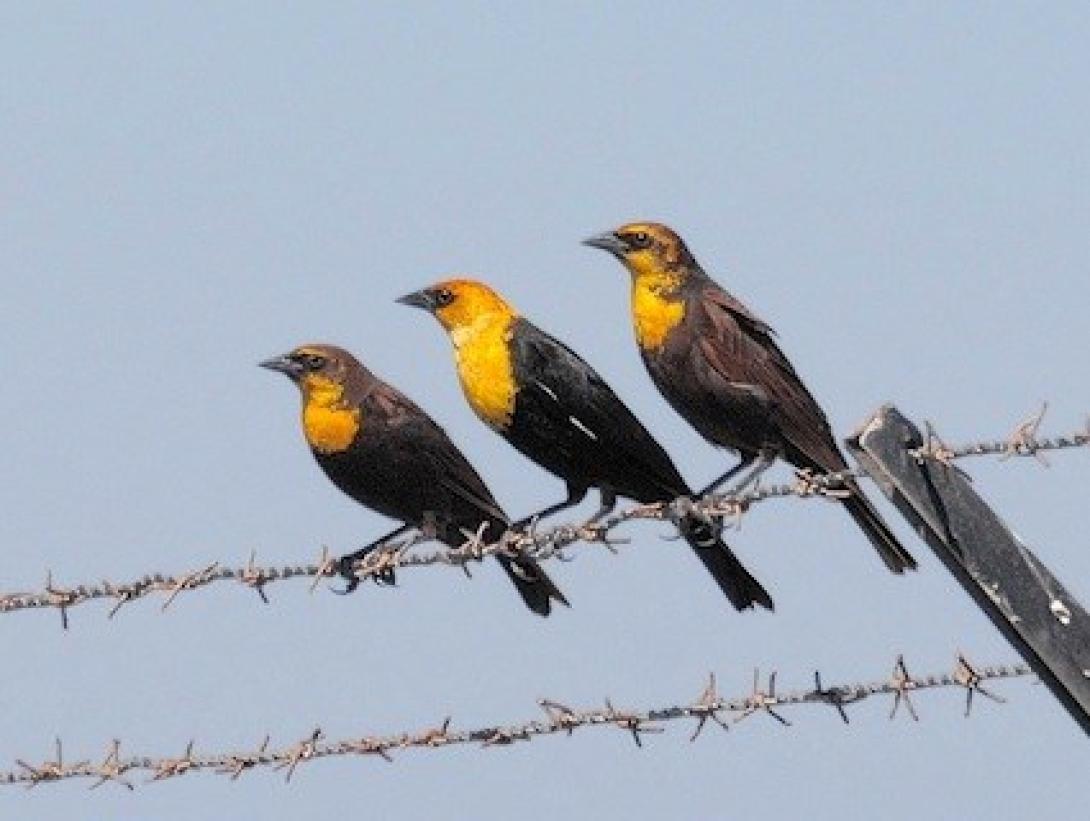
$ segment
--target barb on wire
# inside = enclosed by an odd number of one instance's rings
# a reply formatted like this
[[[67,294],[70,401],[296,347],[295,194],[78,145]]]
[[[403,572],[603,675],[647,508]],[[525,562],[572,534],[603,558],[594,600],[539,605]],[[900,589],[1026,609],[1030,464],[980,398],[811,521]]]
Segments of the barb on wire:
[[[484,544],[479,533],[466,533],[466,542],[458,548],[408,552],[423,540],[419,534],[392,542],[357,561],[354,571],[359,580],[390,581],[395,570],[440,565],[457,567],[468,573],[470,564],[493,555],[523,556],[540,560],[570,560],[568,549],[579,545],[604,547],[613,552],[626,541],[614,535],[616,528],[635,520],[664,520],[676,523],[692,514],[734,525],[753,504],[775,498],[840,498],[845,478],[861,478],[861,471],[847,470],[823,475],[800,471],[794,483],[757,487],[741,494],[710,495],[696,500],[685,497],[663,503],[633,505],[595,523],[564,524],[541,530],[535,521],[524,531],[509,531],[494,543]],[[0,614],[30,609],[54,608],[60,611],[62,626],[67,629],[71,607],[100,599],[114,602],[108,614],[111,619],[124,605],[157,592],[165,595],[164,610],[180,595],[218,582],[233,581],[251,588],[267,603],[267,588],[271,583],[298,578],[312,579],[312,591],[325,578],[338,576],[336,557],[325,546],[316,562],[276,567],[256,565],[256,553],[252,551],[245,565],[230,568],[217,561],[196,570],[175,575],[151,574],[127,583],[104,582],[66,587],[57,586],[50,571],[41,590],[0,594]],[[1090,446],[1090,427],[1067,436],[1038,439],[1037,434],[1047,403],[1040,412],[1020,424],[1006,440],[984,441],[956,447],[945,445],[928,425],[928,442],[914,453],[918,459],[936,459],[948,465],[958,459],[981,455],[1042,457],[1042,452]]]
[[[719,695],[714,674],[696,702],[638,710],[616,708],[608,697],[604,707],[579,710],[546,698],[537,702],[547,717],[513,724],[455,730],[451,717],[423,731],[358,737],[329,742],[319,728],[294,743],[272,748],[268,734],[257,748],[250,751],[195,753],[195,742],[189,741],[182,757],[122,756],[120,740],[113,740],[99,765],[87,760],[65,764],[60,739],[55,742],[55,758],[34,766],[17,758],[18,769],[0,772],[0,785],[22,785],[28,788],[67,779],[92,779],[92,789],[111,782],[131,790],[135,787],[129,776],[146,773],[145,783],[164,781],[196,771],[207,771],[237,780],[247,771],[260,768],[282,771],[289,782],[300,767],[318,759],[337,756],[376,755],[391,763],[394,753],[411,749],[430,750],[457,745],[506,746],[544,736],[572,736],[577,728],[615,728],[627,733],[642,748],[644,735],[664,732],[668,722],[696,720],[696,727],[689,740],[695,742],[709,719],[725,730],[756,712],[766,712],[785,728],[793,726],[776,711],[814,705],[834,705],[846,723],[845,707],[875,696],[894,696],[894,711],[903,698],[915,720],[919,718],[907,700],[907,693],[954,687],[964,688],[970,700],[975,691],[1003,704],[1005,700],[983,689],[983,683],[1032,675],[1025,664],[974,667],[959,652],[954,670],[914,679],[908,672],[902,655],[898,657],[893,677],[870,683],[844,683],[825,688],[816,673],[814,688],[777,693],[774,672],[764,690],[756,672],[751,692],[729,699]]]
[[[1005,459],[1016,456],[1036,458],[1044,464],[1048,464],[1041,453],[1090,446],[1090,418],[1084,428],[1063,436],[1039,438],[1037,434],[1048,408],[1047,400],[1039,410],[1018,424],[1006,439],[975,442],[953,447],[948,446],[935,435],[931,423],[926,423],[932,442],[917,451],[917,456],[934,458],[946,462],[969,457],[995,455]]]

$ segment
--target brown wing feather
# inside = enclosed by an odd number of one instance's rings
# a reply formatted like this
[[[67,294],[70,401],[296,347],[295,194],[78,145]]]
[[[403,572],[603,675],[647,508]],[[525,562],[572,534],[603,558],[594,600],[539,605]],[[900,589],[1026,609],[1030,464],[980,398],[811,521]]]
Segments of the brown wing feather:
[[[796,466],[829,471],[843,470],[847,465],[835,442],[827,418],[776,343],[772,329],[716,284],[706,280],[695,301],[702,326],[697,329],[701,340],[699,351],[706,367],[698,369],[706,384],[715,385],[718,379],[719,393],[732,411],[745,410],[764,400],[767,417],[762,425],[755,414],[732,413],[734,437],[749,438],[750,453],[758,447],[761,435],[781,446],[785,457]],[[898,574],[917,565],[854,482],[848,482],[851,494],[842,501],[890,570]],[[746,391],[756,398],[747,404],[737,397]]]
[[[394,428],[409,426],[417,429],[414,435],[418,440],[421,453],[433,463],[437,480],[442,488],[465,502],[480,515],[504,523],[508,521],[507,516],[492,495],[480,476],[440,426],[407,396],[386,383],[375,380],[366,397],[388,426]]]
[[[836,445],[827,418],[775,341],[773,329],[715,283],[707,282],[695,300],[702,328],[698,335],[700,352],[711,372],[720,378],[734,391],[744,390],[755,393],[765,401],[768,415],[766,436],[772,441],[780,440],[785,449],[785,456],[798,466],[837,471],[846,465]],[[754,450],[762,443],[753,443]]]
[[[365,408],[363,425],[379,423],[386,428],[381,434],[388,442],[400,442],[412,452],[411,462],[419,475],[388,480],[389,485],[404,484],[407,479],[413,486],[412,491],[421,501],[423,510],[431,510],[445,517],[441,539],[451,546],[460,546],[466,534],[475,533],[482,523],[487,522],[484,539],[497,539],[508,526],[509,520],[477,472],[440,426],[409,398],[388,384],[373,378],[351,386],[353,400]],[[534,559],[497,556],[499,562],[529,608],[544,617],[550,613],[552,599],[568,605],[567,599]],[[393,504],[406,502],[411,494],[403,489],[404,497],[392,500]]]

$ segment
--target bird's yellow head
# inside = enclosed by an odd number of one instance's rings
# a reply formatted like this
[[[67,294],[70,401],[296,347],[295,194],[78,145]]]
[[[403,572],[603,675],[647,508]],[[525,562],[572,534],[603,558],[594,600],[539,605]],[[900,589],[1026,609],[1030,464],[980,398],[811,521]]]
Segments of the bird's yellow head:
[[[482,282],[469,279],[448,279],[399,298],[399,303],[421,308],[431,313],[448,333],[456,346],[465,340],[480,333],[499,326],[506,328],[517,315],[515,309],[490,287]]]
[[[505,430],[512,419],[517,388],[514,376],[510,344],[518,312],[485,283],[466,279],[450,279],[401,297],[398,302],[426,310],[434,316],[447,332],[454,348],[454,360],[463,391],[470,405],[481,419],[497,430]]]
[[[629,270],[632,281],[632,315],[638,344],[646,351],[661,348],[672,330],[684,319],[685,311],[682,288],[699,268],[681,237],[665,224],[651,222],[632,222],[608,232],[585,239],[583,244],[612,253]]]
[[[695,265],[695,261],[681,237],[667,225],[653,222],[634,222],[623,225],[615,230],[587,238],[583,244],[606,251],[614,255],[629,271],[635,279],[682,281]]]
[[[261,366],[284,374],[299,387],[303,398],[303,427],[306,438],[311,447],[322,453],[333,453],[346,449],[358,435],[361,425],[361,413],[353,395],[360,392],[372,375],[349,353],[335,346],[314,344],[301,346],[284,355],[261,362]]]

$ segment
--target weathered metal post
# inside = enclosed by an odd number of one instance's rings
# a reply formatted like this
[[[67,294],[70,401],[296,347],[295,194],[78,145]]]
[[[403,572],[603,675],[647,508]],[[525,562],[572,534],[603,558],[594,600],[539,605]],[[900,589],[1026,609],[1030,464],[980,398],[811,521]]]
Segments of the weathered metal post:
[[[977,494],[959,469],[921,450],[925,444],[920,430],[892,406],[883,406],[846,443],[865,473],[872,477],[968,593],[1089,735],[1090,731],[1090,615]]]

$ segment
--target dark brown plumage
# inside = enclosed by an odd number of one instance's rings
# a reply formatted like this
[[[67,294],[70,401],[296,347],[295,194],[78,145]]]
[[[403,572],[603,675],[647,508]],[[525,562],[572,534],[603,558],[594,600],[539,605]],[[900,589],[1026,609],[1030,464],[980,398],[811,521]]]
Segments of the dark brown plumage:
[[[307,345],[261,364],[286,375],[299,386],[303,399],[303,433],[319,465],[337,487],[361,504],[406,525],[341,561],[343,568],[396,533],[411,528],[433,530],[435,538],[455,548],[483,526],[482,538],[494,541],[508,528],[509,520],[472,466],[437,423],[401,392],[374,376],[348,352],[329,345]],[[529,608],[540,615],[549,615],[551,599],[567,604],[566,598],[533,560],[497,557]]]
[[[634,223],[585,241],[589,245],[606,250],[618,258],[632,274],[632,310],[639,350],[653,381],[673,408],[711,443],[738,451],[742,462],[710,486],[709,490],[758,460],[750,481],[778,455],[799,468],[825,473],[847,468],[825,415],[776,343],[773,329],[704,273],[680,237],[668,227],[657,223]],[[917,566],[855,482],[848,480],[843,504],[865,533],[889,569],[896,573]]]

